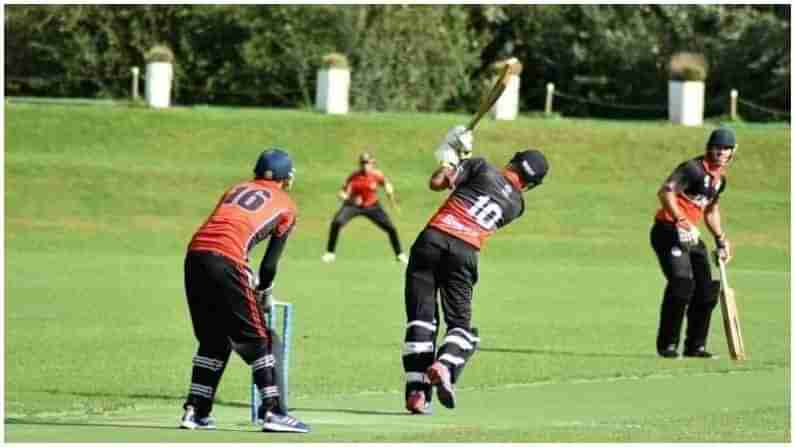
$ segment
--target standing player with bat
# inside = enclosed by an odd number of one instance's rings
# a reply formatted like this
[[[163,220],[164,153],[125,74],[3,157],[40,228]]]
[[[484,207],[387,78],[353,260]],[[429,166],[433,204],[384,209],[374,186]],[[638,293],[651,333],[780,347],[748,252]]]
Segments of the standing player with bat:
[[[534,150],[518,151],[501,170],[480,157],[471,157],[473,138],[471,130],[463,126],[457,126],[450,130],[435,154],[440,165],[429,178],[429,188],[435,191],[452,190],[447,199],[432,217],[412,246],[405,278],[405,293],[406,327],[402,357],[405,374],[406,409],[412,414],[430,414],[431,390],[435,386],[440,403],[449,409],[456,406],[455,386],[466,364],[474,353],[480,340],[478,330],[471,325],[471,306],[474,286],[478,279],[478,254],[488,237],[523,214],[525,210],[523,193],[541,184],[548,170],[547,160],[541,152]],[[436,343],[439,328],[439,304],[446,324],[446,332],[437,352]]]
[[[353,172],[345,181],[338,193],[338,197],[341,201],[342,205],[334,216],[330,225],[329,234],[326,253],[321,257],[322,261],[328,263],[334,262],[336,258],[335,252],[339,233],[344,226],[352,219],[359,216],[363,216],[367,218],[388,235],[396,260],[405,264],[408,260],[407,256],[403,253],[397,230],[378,199],[377,188],[382,187],[393,208],[399,212],[399,208],[395,198],[393,186],[382,172],[375,168],[376,160],[370,152],[363,152],[359,157],[359,169]]]
[[[725,175],[737,147],[733,131],[727,128],[718,128],[711,133],[707,142],[705,154],[680,164],[664,182],[657,194],[662,206],[656,214],[650,236],[651,242],[667,282],[662,301],[656,345],[658,354],[665,358],[677,358],[681,330],[685,314],[688,321],[684,344],[683,356],[707,359],[717,357],[706,349],[711,314],[717,304],[720,291],[718,283],[712,280],[708,252],[697,226],[703,215],[706,226],[714,238],[719,259],[726,263],[731,259],[730,243],[722,227],[719,206],[719,197],[726,187]]]

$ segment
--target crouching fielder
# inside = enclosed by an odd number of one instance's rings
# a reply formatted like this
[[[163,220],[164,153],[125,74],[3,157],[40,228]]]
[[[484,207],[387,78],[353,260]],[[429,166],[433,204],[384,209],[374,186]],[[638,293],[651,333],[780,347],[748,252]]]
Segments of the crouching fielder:
[[[478,253],[487,237],[523,214],[525,207],[522,193],[540,185],[549,168],[543,153],[536,150],[517,152],[502,171],[480,158],[471,158],[472,134],[460,125],[450,130],[435,155],[442,165],[430,176],[429,187],[435,191],[452,188],[452,193],[433,216],[412,246],[406,272],[405,299],[407,322],[402,358],[406,377],[405,397],[407,411],[416,414],[431,413],[431,388],[436,386],[438,399],[447,408],[455,408],[455,386],[467,362],[473,354],[480,340],[477,329],[471,326],[471,305],[473,288],[478,278]],[[446,333],[437,352],[436,345],[440,302],[446,326]]]

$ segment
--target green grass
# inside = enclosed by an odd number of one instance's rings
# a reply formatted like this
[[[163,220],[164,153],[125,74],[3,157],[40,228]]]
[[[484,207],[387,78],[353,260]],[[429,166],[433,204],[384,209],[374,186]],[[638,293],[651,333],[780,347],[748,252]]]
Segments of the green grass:
[[[490,239],[480,259],[481,279],[475,290],[474,323],[481,330],[483,345],[460,381],[460,407],[453,412],[437,407],[433,417],[413,418],[402,414],[403,268],[392,260],[385,234],[357,219],[342,231],[337,264],[320,264],[329,220],[337,206],[334,195],[361,150],[372,149],[396,187],[404,212],[395,218],[406,249],[443,198],[424,187],[434,164],[431,152],[448,127],[468,119],[459,115],[357,114],[341,117],[291,110],[201,108],[158,111],[131,108],[13,104],[5,105],[5,278],[5,425],[6,441],[137,442],[509,442],[670,442],[781,442],[790,441],[790,128],[746,125],[738,129],[740,148],[721,207],[737,255],[730,267],[750,358],[741,364],[728,361],[719,314],[714,315],[710,347],[723,356],[718,361],[662,361],[652,353],[663,281],[647,239],[658,185],[677,163],[700,153],[709,129],[675,127],[664,123],[621,123],[590,120],[521,120],[482,123],[476,135],[476,151],[500,165],[521,147],[541,147],[548,155],[552,169],[544,186],[528,194],[528,214]],[[174,430],[188,384],[190,360],[195,348],[182,287],[182,260],[187,242],[226,186],[248,176],[258,152],[271,143],[285,146],[293,154],[299,174],[293,195],[299,207],[299,223],[280,266],[276,294],[295,304],[296,325],[290,381],[294,413],[315,428],[310,436],[265,436],[246,423],[249,371],[235,356],[221,384],[216,411],[222,429],[215,433],[191,433]]]

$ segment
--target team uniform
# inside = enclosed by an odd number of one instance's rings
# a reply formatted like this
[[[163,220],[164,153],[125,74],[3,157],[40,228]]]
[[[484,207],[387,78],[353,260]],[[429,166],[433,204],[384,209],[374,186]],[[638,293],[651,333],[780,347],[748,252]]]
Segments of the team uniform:
[[[651,244],[656,254],[667,282],[662,303],[656,344],[658,353],[677,349],[685,313],[688,321],[684,346],[685,353],[702,350],[706,344],[711,315],[718,300],[719,284],[712,281],[709,256],[705,243],[700,239],[696,245],[684,243],[680,239],[674,216],[663,207],[657,211],[650,235]],[[688,224],[695,227],[702,218],[706,208],[718,201],[726,186],[726,178],[718,171],[710,169],[705,159],[701,156],[680,164],[665,182],[677,185],[676,201],[678,206],[684,213]]]
[[[349,195],[333,218],[330,227],[326,253],[334,253],[335,251],[340,230],[345,225],[352,219],[358,216],[363,216],[367,218],[382,230],[388,234],[392,248],[397,257],[403,252],[396,228],[378,200],[377,189],[385,185],[385,175],[379,170],[373,169],[369,171],[358,170],[349,176],[343,186],[343,190]]]
[[[279,393],[274,374],[275,358],[271,351],[271,339],[255,295],[255,286],[258,281],[249,267],[248,253],[261,241],[271,238],[258,275],[267,288],[274,278],[276,264],[296,219],[296,206],[286,192],[282,191],[274,181],[254,180],[235,185],[224,194],[213,212],[192,238],[185,261],[185,287],[192,321],[199,348],[193,360],[193,371],[191,385],[186,405],[192,405],[202,413],[209,414],[217,387],[229,358],[233,344],[246,363],[252,366],[254,378],[263,400],[278,399]]]
[[[402,360],[406,377],[406,399],[414,391],[422,391],[428,404],[431,400],[431,384],[426,371],[436,360],[448,367],[453,384],[457,381],[480,341],[477,329],[471,326],[471,305],[473,288],[478,279],[478,254],[488,237],[523,214],[525,207],[522,192],[504,176],[502,172],[481,158],[470,158],[460,162],[455,169],[448,171],[448,182],[453,192],[432,217],[411,248],[409,263],[406,271],[405,306],[407,321]],[[437,291],[446,325],[446,334],[437,352],[436,347],[439,313]]]
[[[273,344],[278,342],[264,321],[263,313],[270,310],[272,288],[278,262],[290,233],[295,226],[297,209],[287,192],[292,183],[294,170],[288,154],[281,149],[273,148],[261,152],[254,169],[255,179],[234,185],[224,193],[212,213],[195,233],[189,243],[184,264],[185,289],[193,327],[199,346],[193,360],[191,382],[180,427],[186,429],[214,429],[215,425],[211,412],[216,391],[233,349],[252,367],[253,380],[263,401],[258,411],[263,431],[306,433],[309,427],[287,414],[287,408],[279,398],[280,379],[275,367],[278,360],[273,353]],[[257,274],[249,268],[249,254],[256,245],[266,239],[270,239]]]

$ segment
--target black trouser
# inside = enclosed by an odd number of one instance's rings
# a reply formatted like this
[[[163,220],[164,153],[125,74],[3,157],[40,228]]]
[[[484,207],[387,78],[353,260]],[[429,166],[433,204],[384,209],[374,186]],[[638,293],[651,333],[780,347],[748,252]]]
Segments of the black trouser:
[[[711,314],[717,303],[719,289],[719,285],[712,280],[707,249],[703,241],[699,241],[698,245],[688,249],[685,245],[680,243],[675,225],[657,221],[652,227],[650,236],[652,244],[667,282],[663,297],[656,345],[659,352],[670,347],[678,348],[682,324],[686,313],[688,321],[684,346],[685,351],[692,351],[705,346],[709,330]]]
[[[466,242],[431,228],[426,228],[418,237],[411,249],[409,262],[406,272],[405,295],[405,306],[407,321],[402,359],[406,378],[406,394],[414,390],[423,390],[426,394],[426,400],[430,401],[430,387],[425,371],[437,359],[450,369],[453,382],[457,381],[467,361],[475,351],[480,340],[476,329],[471,327],[471,305],[473,288],[478,278],[478,251]],[[446,326],[446,335],[436,353],[436,342],[439,309],[438,311],[437,292]]]
[[[331,222],[327,247],[327,251],[333,253],[335,252],[338,236],[342,227],[355,217],[360,216],[365,216],[377,226],[388,234],[395,255],[402,253],[402,250],[397,231],[395,227],[379,202],[369,207],[359,207],[346,202],[342,206],[337,212]]]
[[[278,389],[275,378],[275,359],[272,353],[271,339],[264,320],[261,308],[255,299],[250,270],[218,254],[207,251],[189,251],[185,259],[185,286],[188,304],[195,335],[199,343],[198,351],[193,359],[191,386],[185,405],[192,405],[202,414],[209,414],[216,391],[233,348],[253,370],[254,380],[267,406],[278,405]]]

